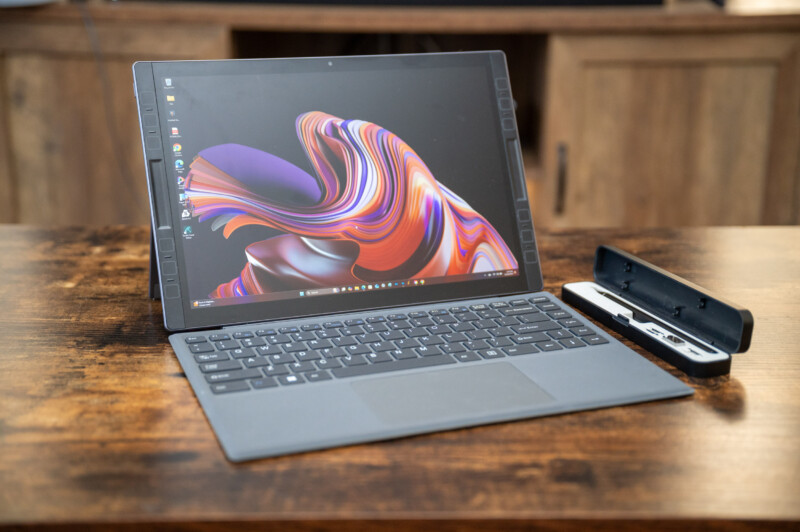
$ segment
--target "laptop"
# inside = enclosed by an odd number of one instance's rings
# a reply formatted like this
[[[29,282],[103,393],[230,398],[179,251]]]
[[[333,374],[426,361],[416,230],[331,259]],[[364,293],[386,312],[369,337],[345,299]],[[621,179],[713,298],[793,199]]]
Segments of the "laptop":
[[[151,208],[154,277],[172,347],[228,459],[238,461],[444,430],[689,395],[692,389],[626,347],[542,289],[543,282],[527,194],[507,66],[502,51],[457,53],[250,60],[139,62],[133,66]]]

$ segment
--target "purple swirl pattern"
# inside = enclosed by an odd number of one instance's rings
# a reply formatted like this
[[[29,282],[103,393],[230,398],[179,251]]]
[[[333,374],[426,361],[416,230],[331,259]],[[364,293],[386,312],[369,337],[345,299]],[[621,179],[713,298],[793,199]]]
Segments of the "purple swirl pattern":
[[[268,293],[277,291],[402,279],[425,278],[518,268],[518,263],[498,232],[464,200],[436,180],[415,151],[395,134],[373,123],[360,120],[345,120],[316,110],[298,116],[295,129],[316,175],[312,175],[283,159],[257,149],[236,144],[217,145],[201,151],[190,166],[185,191],[200,222],[213,219],[212,230],[222,229],[226,238],[238,228],[248,225],[262,225],[281,231],[281,235],[249,245],[245,251],[247,262],[239,278],[220,284],[210,297],[228,297]]]

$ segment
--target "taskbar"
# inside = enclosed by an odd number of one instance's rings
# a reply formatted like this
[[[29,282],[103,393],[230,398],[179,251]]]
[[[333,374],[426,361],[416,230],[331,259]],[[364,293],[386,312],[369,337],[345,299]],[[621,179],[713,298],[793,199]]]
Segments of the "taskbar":
[[[520,274],[518,269],[507,270],[457,275],[452,275],[429,278],[417,278],[357,284],[352,284],[321,288],[313,288],[278,292],[266,294],[235,296],[237,297],[196,299],[191,301],[191,308],[199,309],[249,303],[255,303],[314,297],[318,296],[347,294],[390,289],[411,288],[449,283],[490,279],[516,276]]]

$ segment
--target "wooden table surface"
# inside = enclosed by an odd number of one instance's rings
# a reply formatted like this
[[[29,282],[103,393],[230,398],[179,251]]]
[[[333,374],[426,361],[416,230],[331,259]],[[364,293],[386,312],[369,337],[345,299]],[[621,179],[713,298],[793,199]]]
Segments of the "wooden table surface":
[[[28,524],[85,530],[156,525],[160,528],[228,529],[235,521],[247,529],[356,530],[525,530],[538,526],[546,530],[627,529],[701,530],[800,529],[800,227],[566,231],[538,233],[547,289],[559,295],[562,282],[590,279],[594,248],[602,242],[619,246],[750,309],[756,320],[750,352],[735,356],[730,377],[688,381],[696,390],[694,397],[550,417],[262,460],[238,465],[227,462],[167,342],[159,303],[147,300],[148,233],[145,227],[47,229],[0,225],[0,529]]]

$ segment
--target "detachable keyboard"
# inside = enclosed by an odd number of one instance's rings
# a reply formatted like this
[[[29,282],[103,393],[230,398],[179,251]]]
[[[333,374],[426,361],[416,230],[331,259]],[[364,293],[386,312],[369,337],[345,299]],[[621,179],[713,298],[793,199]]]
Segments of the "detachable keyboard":
[[[396,311],[383,314],[370,311],[359,317],[349,314],[338,320],[333,317],[297,319],[295,325],[261,326],[243,327],[186,335],[184,339],[213,393],[218,394],[298,385],[357,376],[515,356],[522,356],[544,351],[585,348],[608,342],[554,297],[536,296],[469,305],[435,304],[403,313]]]

